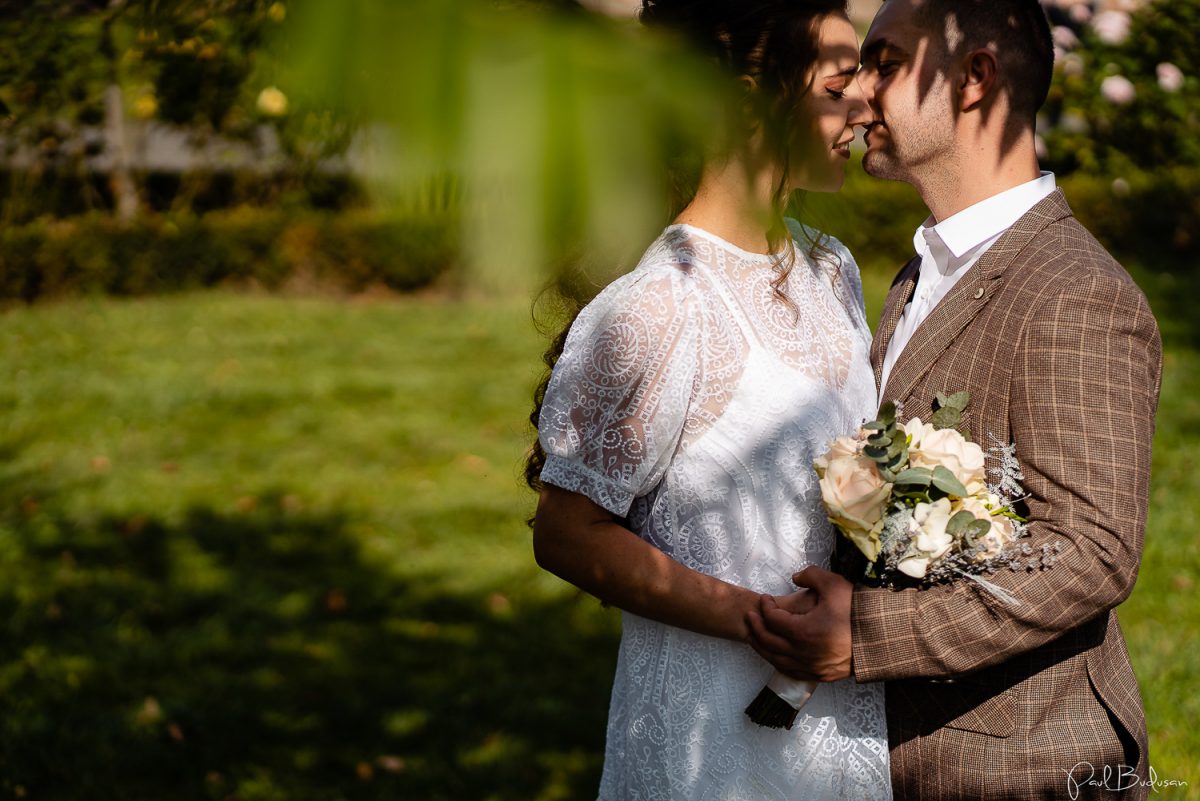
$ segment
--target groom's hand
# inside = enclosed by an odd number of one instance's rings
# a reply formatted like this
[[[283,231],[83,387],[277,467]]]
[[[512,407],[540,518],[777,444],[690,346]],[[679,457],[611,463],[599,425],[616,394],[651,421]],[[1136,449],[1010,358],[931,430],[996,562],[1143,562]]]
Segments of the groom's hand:
[[[834,681],[849,677],[852,657],[850,618],[853,585],[842,576],[811,566],[793,576],[793,582],[804,591],[779,599],[769,596],[762,596],[760,615],[750,615],[751,646],[779,671],[794,678],[821,681]]]

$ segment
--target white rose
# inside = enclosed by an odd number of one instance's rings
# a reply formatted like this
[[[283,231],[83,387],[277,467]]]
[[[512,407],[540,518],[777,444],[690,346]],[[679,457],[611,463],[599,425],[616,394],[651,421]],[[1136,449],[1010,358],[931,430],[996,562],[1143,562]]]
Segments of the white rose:
[[[822,496],[830,518],[872,562],[877,558],[880,550],[879,526],[893,486],[883,480],[874,461],[864,457],[844,457],[831,460],[820,481]]]
[[[945,555],[953,545],[954,538],[945,530],[952,516],[951,502],[944,498],[934,503],[919,503],[913,510],[913,520],[911,529],[913,536],[908,550],[897,566],[900,571],[914,578],[924,578],[930,564]]]
[[[984,454],[982,449],[978,444],[968,441],[958,432],[952,429],[923,431],[919,446],[910,447],[909,458],[910,466],[924,468],[932,470],[940,465],[946,467],[966,487],[986,480]]]
[[[988,520],[991,524],[991,530],[977,541],[985,548],[977,557],[982,560],[997,556],[1004,547],[1016,539],[1016,530],[1011,519],[1001,514],[993,514],[1004,508],[1001,499],[992,492],[985,495],[962,499],[960,509],[971,512],[977,519]]]
[[[923,423],[921,419],[916,417],[901,426],[905,432],[910,438],[909,448],[919,448],[925,436],[936,432],[936,429],[930,424]]]

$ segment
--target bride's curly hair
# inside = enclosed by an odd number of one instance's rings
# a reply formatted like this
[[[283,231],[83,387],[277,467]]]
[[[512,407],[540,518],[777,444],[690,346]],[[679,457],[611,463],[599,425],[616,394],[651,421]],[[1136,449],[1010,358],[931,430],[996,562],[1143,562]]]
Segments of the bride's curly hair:
[[[810,88],[810,73],[818,55],[820,25],[827,16],[846,13],[846,0],[643,0],[640,21],[649,29],[679,36],[698,53],[716,62],[729,77],[756,87],[750,96],[756,117],[750,123],[761,127],[769,147],[774,151],[781,176],[772,196],[773,221],[766,235],[773,252],[784,246],[772,284],[780,299],[789,302],[782,291],[795,262],[795,251],[783,216],[789,200],[790,150],[796,134],[796,109]],[[543,358],[546,370],[534,393],[534,407],[529,418],[536,431],[550,375],[564,349],[571,323],[600,287],[589,285],[576,271],[566,270],[548,288],[540,299],[556,301],[555,317],[567,323],[557,331]],[[704,156],[712,154],[679,151],[667,166],[673,196],[667,220],[673,219],[691,202],[698,187]],[[546,456],[536,437],[524,468],[526,483],[537,492],[542,488],[540,477]],[[809,253],[825,249],[819,239],[808,241]]]

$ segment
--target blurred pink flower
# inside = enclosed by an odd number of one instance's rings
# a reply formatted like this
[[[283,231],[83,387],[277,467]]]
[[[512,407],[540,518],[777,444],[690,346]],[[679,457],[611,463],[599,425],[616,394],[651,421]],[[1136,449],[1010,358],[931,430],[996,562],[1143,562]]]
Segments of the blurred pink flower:
[[[1087,5],[1083,3],[1078,3],[1071,6],[1069,13],[1071,20],[1080,25],[1085,24],[1092,19],[1093,14],[1091,8]]]
[[[1105,100],[1115,105],[1122,106],[1133,102],[1137,94],[1134,85],[1128,79],[1121,75],[1113,75],[1104,79],[1100,88],[1100,93]]]
[[[1085,64],[1083,59],[1078,53],[1070,53],[1065,55],[1061,63],[1064,74],[1070,77],[1078,77],[1083,75],[1085,71]]]
[[[1128,39],[1131,25],[1131,18],[1129,14],[1123,11],[1108,10],[1099,13],[1092,20],[1093,29],[1102,42],[1111,46],[1118,46],[1122,44]]]
[[[1182,88],[1185,76],[1181,70],[1175,65],[1171,63],[1163,63],[1158,65],[1156,69],[1159,86],[1165,91],[1171,93],[1177,92]]]
[[[1054,27],[1052,32],[1054,44],[1064,51],[1069,51],[1079,46],[1080,41],[1073,30],[1069,27],[1060,25]]]
[[[1044,139],[1041,135],[1035,135],[1034,144],[1035,142],[1035,151],[1038,159],[1042,160],[1046,159],[1048,155],[1048,151],[1046,143]]]

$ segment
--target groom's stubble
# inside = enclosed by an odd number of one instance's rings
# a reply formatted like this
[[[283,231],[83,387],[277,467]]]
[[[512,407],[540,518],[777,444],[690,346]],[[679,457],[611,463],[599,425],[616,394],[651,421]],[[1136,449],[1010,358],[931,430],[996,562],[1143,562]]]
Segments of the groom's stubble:
[[[921,188],[944,189],[943,183],[953,183],[959,161],[960,148],[956,138],[952,93],[946,83],[946,57],[939,46],[926,39],[921,54],[922,64],[913,66],[915,70],[926,73],[924,77],[910,75],[876,94],[874,105],[877,121],[867,135],[870,146],[863,159],[863,169],[871,176],[882,179],[902,181]]]

